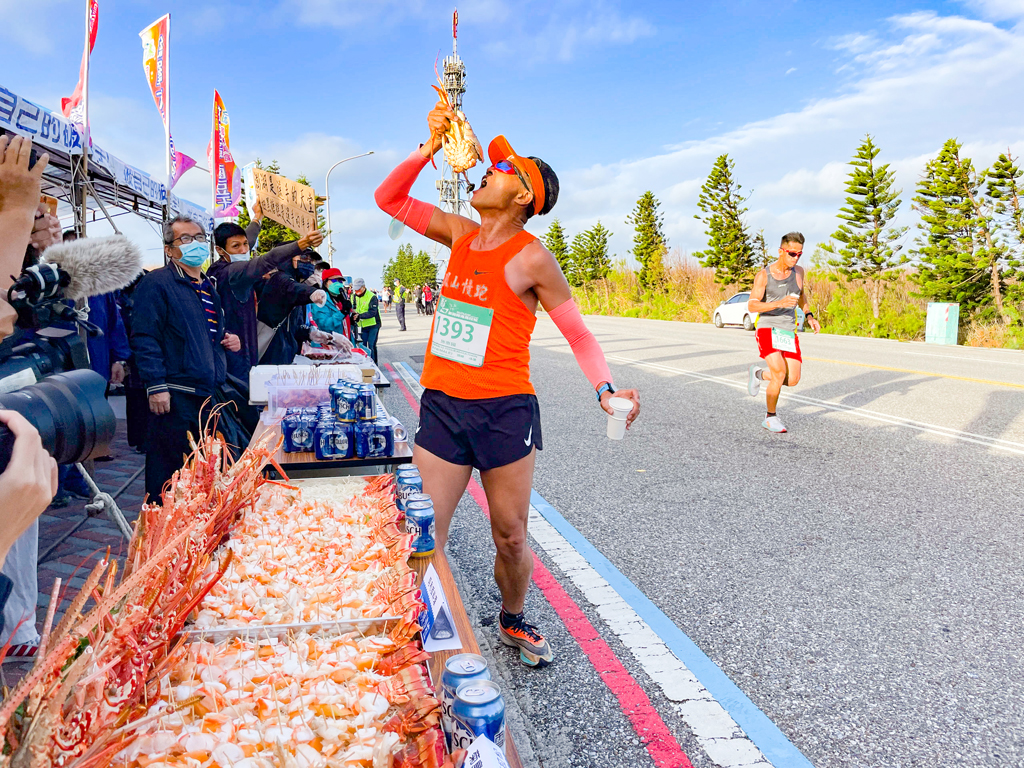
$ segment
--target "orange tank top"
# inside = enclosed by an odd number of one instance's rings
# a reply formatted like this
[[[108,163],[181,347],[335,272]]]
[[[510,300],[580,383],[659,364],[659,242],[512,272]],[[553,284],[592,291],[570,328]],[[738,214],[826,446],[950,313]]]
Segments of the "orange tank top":
[[[460,238],[454,244],[438,299],[420,382],[426,388],[439,390],[452,397],[462,399],[481,399],[519,394],[534,394],[529,368],[529,345],[537,319],[509,287],[505,279],[505,267],[512,258],[537,238],[527,232],[520,232],[493,250],[486,251],[470,250],[480,230],[475,230]],[[486,347],[481,343],[486,335]]]

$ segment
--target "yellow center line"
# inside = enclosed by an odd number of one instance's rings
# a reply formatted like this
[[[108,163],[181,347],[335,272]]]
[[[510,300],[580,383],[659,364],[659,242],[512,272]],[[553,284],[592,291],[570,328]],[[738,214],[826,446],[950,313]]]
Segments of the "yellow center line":
[[[1024,389],[1024,384],[1020,384],[937,373],[875,365],[855,362],[803,356],[805,360],[870,368],[887,371],[950,379],[997,386]]]

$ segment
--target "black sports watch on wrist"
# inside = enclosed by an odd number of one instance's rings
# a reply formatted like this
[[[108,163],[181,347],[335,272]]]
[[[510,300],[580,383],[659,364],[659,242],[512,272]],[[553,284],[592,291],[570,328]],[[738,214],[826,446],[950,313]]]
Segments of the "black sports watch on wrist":
[[[614,388],[609,382],[605,382],[598,388],[596,392],[597,400],[600,403],[602,395],[606,391],[614,394],[616,390]]]

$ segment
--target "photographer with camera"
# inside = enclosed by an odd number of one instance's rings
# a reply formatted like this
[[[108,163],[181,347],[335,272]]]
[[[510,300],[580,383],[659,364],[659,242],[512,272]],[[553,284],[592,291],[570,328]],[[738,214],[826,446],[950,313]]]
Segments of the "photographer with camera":
[[[135,290],[130,344],[147,393],[151,412],[146,447],[146,491],[152,501],[159,501],[162,487],[182,465],[189,451],[188,433],[199,436],[215,405],[226,401],[222,390],[227,374],[226,352],[238,352],[241,348],[240,337],[227,331],[220,297],[213,282],[201,268],[208,257],[208,236],[197,222],[180,215],[162,226],[168,264],[147,274]],[[230,409],[221,409],[218,427],[230,445],[244,446],[246,441]]]
[[[32,658],[40,640],[35,629],[35,615],[38,587],[36,578],[18,578],[28,566],[35,572],[35,551],[38,547],[37,517],[47,508],[57,489],[57,464],[43,447],[39,433],[27,419],[15,411],[0,410],[0,422],[16,436],[10,463],[0,477],[0,497],[5,503],[3,523],[0,527],[0,564],[6,572],[9,558],[17,581],[0,572],[0,645],[7,640],[7,628],[22,636],[20,642],[12,642],[6,658],[16,661]]]
[[[36,570],[38,531],[37,519],[57,491],[56,463],[43,448],[39,433],[26,418],[13,411],[0,410],[0,422],[15,438],[10,461],[0,477],[0,497],[4,502],[0,528],[0,609],[0,645],[10,640],[9,659],[33,658],[39,640],[35,620],[38,585]],[[41,245],[51,237],[49,219],[38,215],[41,178],[50,158],[44,154],[30,168],[31,140],[3,135],[0,139],[0,290],[0,340],[12,336],[17,313],[5,299],[14,277],[21,272],[28,245],[35,240]]]

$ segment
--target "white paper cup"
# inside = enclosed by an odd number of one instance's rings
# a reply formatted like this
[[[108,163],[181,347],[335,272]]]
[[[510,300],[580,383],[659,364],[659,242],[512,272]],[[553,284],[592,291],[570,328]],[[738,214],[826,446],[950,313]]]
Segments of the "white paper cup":
[[[612,409],[614,413],[608,414],[607,431],[608,438],[614,440],[623,440],[626,429],[626,420],[633,407],[632,401],[628,399],[619,397],[612,397],[608,399],[608,404]]]

